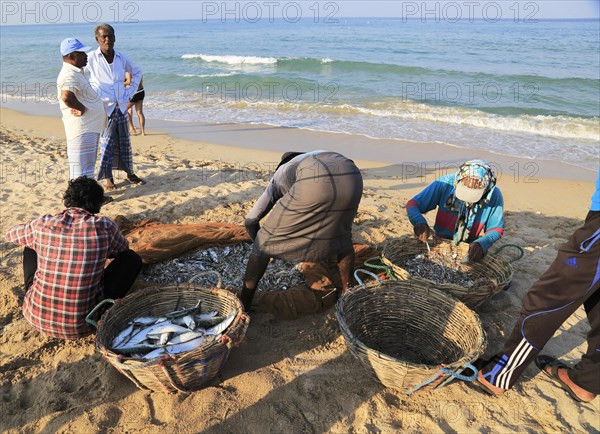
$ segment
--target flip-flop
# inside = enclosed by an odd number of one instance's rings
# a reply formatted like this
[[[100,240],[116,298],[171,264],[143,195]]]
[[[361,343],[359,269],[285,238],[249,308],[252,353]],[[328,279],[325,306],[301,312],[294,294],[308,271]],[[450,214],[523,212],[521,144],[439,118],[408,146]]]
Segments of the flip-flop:
[[[542,373],[543,373],[554,381],[564,390],[568,393],[571,398],[578,402],[590,402],[580,399],[574,392],[558,375],[558,368],[572,369],[570,367],[553,357],[544,355],[540,355],[535,358],[535,363]],[[550,374],[546,369],[549,365],[551,368]]]
[[[475,380],[469,383],[470,384],[476,387],[485,393],[491,396],[495,396],[495,397],[503,395],[504,391],[499,393],[491,389],[485,384],[479,381],[479,379],[475,379]]]
[[[138,175],[133,174],[132,175],[128,175],[127,178],[128,181],[136,184],[143,185],[147,183],[142,179],[137,176]]]

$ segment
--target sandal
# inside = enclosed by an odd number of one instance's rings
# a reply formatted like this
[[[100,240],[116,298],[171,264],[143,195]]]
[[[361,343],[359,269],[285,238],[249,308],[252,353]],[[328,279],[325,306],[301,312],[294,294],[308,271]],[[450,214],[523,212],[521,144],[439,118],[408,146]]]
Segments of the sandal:
[[[470,384],[471,384],[490,396],[500,396],[504,394],[504,391],[499,392],[495,391],[488,387],[488,385],[480,381],[480,378],[483,378],[480,370],[478,373],[478,378],[471,382]]]
[[[540,355],[535,358],[535,363],[542,373],[543,373],[557,383],[562,389],[568,393],[571,398],[578,402],[584,402],[582,403],[591,402],[582,399],[577,396],[570,386],[565,383],[558,375],[558,369],[563,368],[570,370],[571,368],[562,362],[553,357],[544,355]],[[551,372],[549,372],[545,369],[549,366],[551,367]]]
[[[141,185],[143,185],[147,183],[142,179],[138,177],[138,176],[134,174],[129,174],[131,175],[127,175],[127,180],[133,183]]]
[[[104,190],[107,191],[111,191],[116,190],[116,186],[114,183],[114,179],[112,178],[107,178],[105,182],[105,185]]]

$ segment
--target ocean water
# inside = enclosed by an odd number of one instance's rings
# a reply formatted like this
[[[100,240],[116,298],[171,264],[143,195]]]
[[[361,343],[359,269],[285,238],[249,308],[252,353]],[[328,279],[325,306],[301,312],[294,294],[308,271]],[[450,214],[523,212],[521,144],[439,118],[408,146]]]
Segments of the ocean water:
[[[530,22],[499,21],[494,23],[481,20],[456,22],[391,19],[341,18],[334,22],[303,20],[294,23],[282,20],[256,22],[215,20],[147,22],[116,24],[117,46],[143,68],[146,93],[145,110],[149,126],[153,118],[184,122],[266,124],[364,135],[376,138],[406,139],[421,142],[436,142],[521,157],[557,160],[597,170],[600,153],[600,32],[598,20],[541,20]],[[93,24],[0,26],[2,100],[23,99],[42,104],[56,104],[55,80],[62,65],[58,47],[62,39],[71,35],[94,47]]]

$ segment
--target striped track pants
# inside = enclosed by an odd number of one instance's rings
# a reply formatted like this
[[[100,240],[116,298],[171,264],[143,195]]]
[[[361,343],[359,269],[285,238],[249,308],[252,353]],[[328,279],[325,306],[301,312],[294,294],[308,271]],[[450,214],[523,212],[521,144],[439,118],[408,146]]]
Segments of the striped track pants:
[[[600,394],[600,211],[590,211],[583,226],[576,231],[567,242],[560,247],[556,258],[549,268],[526,294],[518,321],[500,353],[493,357],[482,370],[483,377],[492,384],[503,389],[510,389],[519,377],[560,326],[583,304],[591,329],[587,336],[587,351],[569,373],[571,380],[582,388],[595,394]]]

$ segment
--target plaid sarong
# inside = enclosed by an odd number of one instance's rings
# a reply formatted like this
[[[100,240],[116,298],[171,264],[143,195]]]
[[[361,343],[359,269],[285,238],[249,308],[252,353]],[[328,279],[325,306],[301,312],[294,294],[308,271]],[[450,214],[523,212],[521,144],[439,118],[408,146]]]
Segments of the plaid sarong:
[[[113,168],[124,171],[128,174],[133,174],[132,150],[128,128],[128,115],[122,113],[117,106],[109,117],[107,126],[104,130],[101,137],[101,158],[99,172],[97,178],[99,180],[113,177],[112,170]]]

